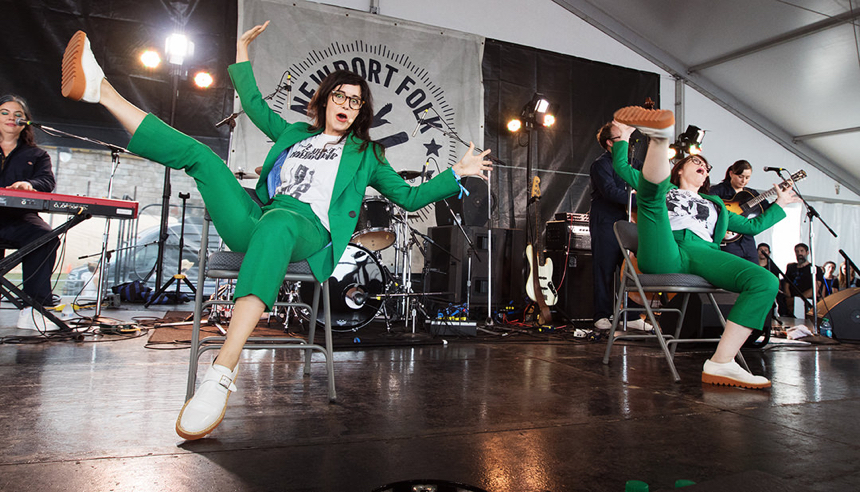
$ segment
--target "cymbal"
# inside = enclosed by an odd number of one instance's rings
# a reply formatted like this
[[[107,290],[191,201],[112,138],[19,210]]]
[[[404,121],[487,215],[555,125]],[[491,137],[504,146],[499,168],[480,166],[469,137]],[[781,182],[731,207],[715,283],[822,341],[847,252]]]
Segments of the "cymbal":
[[[240,180],[246,179],[257,178],[260,176],[252,172],[246,171],[242,168],[237,168],[237,170],[233,173],[236,178]]]
[[[421,176],[421,172],[419,171],[407,170],[403,170],[398,172],[398,173],[403,179],[408,180],[414,179],[419,177]]]

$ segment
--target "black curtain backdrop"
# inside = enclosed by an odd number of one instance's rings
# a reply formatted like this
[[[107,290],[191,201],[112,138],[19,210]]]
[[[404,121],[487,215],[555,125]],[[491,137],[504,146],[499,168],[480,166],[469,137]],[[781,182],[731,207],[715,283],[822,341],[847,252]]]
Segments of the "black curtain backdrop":
[[[156,49],[164,58],[165,37],[181,27],[195,44],[194,54],[182,65],[192,76],[180,81],[174,127],[210,145],[223,159],[227,156],[228,132],[226,127],[216,129],[213,125],[232,112],[232,87],[225,68],[235,60],[237,9],[236,0],[62,0],[0,0],[0,10],[3,14],[3,33],[0,52],[0,93],[21,95],[28,102],[34,120],[62,130],[125,146],[130,138],[109,113],[100,106],[71,101],[62,97],[60,90],[62,55],[66,44],[75,31],[84,30],[90,39],[94,54],[104,69],[107,78],[129,101],[169,122],[171,99],[171,81],[166,60],[155,70],[146,70],[139,61],[140,52],[148,48]],[[52,138],[37,130],[37,141],[42,144],[93,148],[93,146],[70,138]],[[207,90],[196,89],[191,78],[198,67],[211,72],[216,83]]]
[[[597,130],[611,118],[616,109],[630,105],[642,105],[648,96],[659,105],[659,75],[494,40],[487,40],[483,60],[485,116],[485,146],[507,165],[498,167],[492,179],[493,192],[498,198],[499,207],[494,213],[494,227],[523,229],[526,225],[526,208],[530,179],[526,175],[527,137],[509,133],[506,127],[508,120],[519,115],[524,105],[538,92],[553,102],[557,122],[552,128],[538,131],[538,155],[533,160],[533,172],[541,178],[540,228],[559,211],[586,213],[590,206],[589,172],[591,163],[603,152],[596,139]],[[637,156],[645,152],[644,143],[633,145]]]

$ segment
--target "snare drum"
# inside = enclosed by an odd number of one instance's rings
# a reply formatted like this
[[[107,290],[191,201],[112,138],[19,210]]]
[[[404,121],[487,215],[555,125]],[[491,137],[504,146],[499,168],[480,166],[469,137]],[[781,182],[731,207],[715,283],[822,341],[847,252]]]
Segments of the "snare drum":
[[[391,246],[395,240],[395,235],[391,227],[392,203],[382,196],[370,196],[363,200],[356,229],[352,237],[352,242],[360,245],[372,251],[381,251]]]

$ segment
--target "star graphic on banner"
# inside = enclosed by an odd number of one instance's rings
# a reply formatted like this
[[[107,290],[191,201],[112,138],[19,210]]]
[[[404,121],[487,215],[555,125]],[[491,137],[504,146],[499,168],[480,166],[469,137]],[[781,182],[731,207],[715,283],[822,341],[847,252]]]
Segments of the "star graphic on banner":
[[[432,141],[428,144],[422,144],[427,148],[427,152],[426,154],[427,156],[434,155],[438,157],[439,157],[438,151],[443,147],[441,146],[436,143],[435,138],[430,140]]]

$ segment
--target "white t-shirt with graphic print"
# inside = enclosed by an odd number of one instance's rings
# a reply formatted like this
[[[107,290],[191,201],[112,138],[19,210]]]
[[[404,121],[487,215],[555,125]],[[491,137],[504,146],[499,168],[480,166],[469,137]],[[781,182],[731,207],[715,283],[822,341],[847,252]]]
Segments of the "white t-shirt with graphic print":
[[[678,230],[688,229],[701,238],[709,241],[713,241],[718,212],[715,204],[693,192],[679,189],[672,189],[667,194],[666,199],[670,224],[673,231]]]
[[[276,161],[273,170],[280,168],[280,182],[275,189],[275,194],[285,194],[309,204],[326,229],[330,230],[328,215],[335,180],[344,146],[343,142],[337,142],[342,137],[323,134],[318,134],[297,143],[282,153]]]

